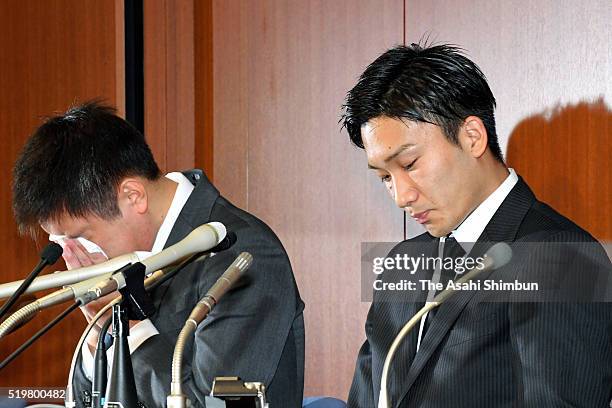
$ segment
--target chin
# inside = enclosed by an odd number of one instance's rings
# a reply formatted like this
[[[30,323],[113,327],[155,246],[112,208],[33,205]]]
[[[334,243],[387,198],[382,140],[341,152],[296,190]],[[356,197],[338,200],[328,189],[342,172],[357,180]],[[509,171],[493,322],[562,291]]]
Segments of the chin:
[[[429,234],[436,238],[439,238],[446,235],[446,234],[443,233],[438,231],[428,230]]]
[[[448,235],[450,231],[445,228],[443,228],[429,224],[430,225],[425,225],[425,227],[428,233],[434,237],[438,238],[441,237]]]

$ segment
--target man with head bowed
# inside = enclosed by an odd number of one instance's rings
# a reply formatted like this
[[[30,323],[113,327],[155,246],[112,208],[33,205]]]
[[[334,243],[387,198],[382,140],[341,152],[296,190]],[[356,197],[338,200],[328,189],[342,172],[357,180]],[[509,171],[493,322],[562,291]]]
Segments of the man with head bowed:
[[[390,255],[405,252],[418,257],[415,248],[424,249],[427,255],[443,257],[450,250],[459,250],[459,256],[477,256],[479,245],[486,242],[587,243],[596,246],[598,261],[609,262],[590,234],[537,199],[524,180],[506,165],[497,138],[494,113],[495,99],[481,70],[454,45],[413,45],[391,48],[370,64],[347,95],[342,120],[353,144],[364,149],[368,166],[382,182],[397,205],[425,228],[426,232],[395,247]],[[403,341],[390,366],[388,394],[392,407],[487,407],[607,407],[612,397],[612,315],[609,303],[538,302],[534,297],[525,302],[482,302],[484,293],[458,293],[454,302],[445,303],[425,317]],[[375,292],[365,327],[366,339],[359,352],[348,404],[350,408],[370,408],[378,405],[383,364],[391,343],[402,327],[423,305],[430,293],[416,293],[411,301],[401,302],[384,292]],[[506,270],[529,270],[527,262],[516,254]],[[555,253],[556,266],[571,263],[567,254]],[[553,271],[552,280],[563,280],[567,271],[562,267]]]
[[[262,382],[266,385],[268,400],[276,406],[301,407],[303,386],[304,344],[303,307],[286,252],[273,231],[259,219],[233,205],[221,195],[199,169],[162,175],[142,134],[115,113],[113,109],[96,102],[88,102],[46,120],[27,141],[14,167],[13,204],[16,220],[21,230],[37,235],[43,230],[64,245],[64,259],[70,269],[94,264],[133,251],[157,252],[180,241],[198,226],[213,221],[220,222],[237,236],[236,243],[229,249],[192,264],[154,290],[152,296],[157,311],[147,320],[130,322],[129,342],[139,400],[148,408],[166,406],[166,397],[170,392],[172,355],[178,334],[192,309],[241,251],[249,251],[255,257],[252,266],[197,329],[194,340],[185,350],[182,376],[184,392],[197,407],[205,406],[205,396],[209,394],[215,376],[239,376],[244,381]],[[78,407],[83,407],[91,393],[92,355],[99,333],[95,330],[83,347],[74,382]],[[88,320],[116,294],[83,307]],[[80,333],[68,333],[76,339]]]

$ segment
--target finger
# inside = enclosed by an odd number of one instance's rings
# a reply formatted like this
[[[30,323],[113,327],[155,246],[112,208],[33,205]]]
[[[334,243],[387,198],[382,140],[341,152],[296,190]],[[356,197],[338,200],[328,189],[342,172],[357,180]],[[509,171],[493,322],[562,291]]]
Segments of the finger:
[[[89,253],[90,258],[94,264],[97,264],[108,260],[108,258],[103,254],[99,252],[92,252],[94,253]]]
[[[82,266],[90,266],[94,264],[93,260],[91,259],[90,255],[82,245],[78,241],[73,239],[68,239],[70,240],[66,240],[66,247],[69,248],[74,255],[78,260]]]
[[[63,250],[62,257],[64,260],[68,269],[69,270],[79,268],[82,266],[79,260],[72,250],[68,245],[65,245]]]
[[[103,253],[99,252],[89,252],[89,250],[84,246],[80,240],[75,239],[73,241],[78,249],[84,254],[91,260],[93,264],[95,264],[108,260],[108,259]]]

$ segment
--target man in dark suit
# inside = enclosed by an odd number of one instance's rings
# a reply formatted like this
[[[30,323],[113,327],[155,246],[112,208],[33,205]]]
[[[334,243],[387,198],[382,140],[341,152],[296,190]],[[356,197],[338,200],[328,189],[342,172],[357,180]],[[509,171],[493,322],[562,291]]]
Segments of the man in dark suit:
[[[415,257],[424,254],[442,259],[476,258],[483,255],[491,242],[508,242],[515,250],[510,264],[483,277],[499,281],[509,278],[532,279],[550,289],[564,288],[566,297],[554,297],[543,302],[542,292],[531,295],[512,293],[497,294],[481,290],[464,291],[423,318],[401,344],[391,364],[388,389],[391,407],[607,407],[612,397],[612,309],[606,298],[580,297],[586,293],[572,293],[575,282],[600,282],[575,260],[585,246],[589,255],[582,259],[599,272],[609,273],[609,261],[592,236],[538,200],[524,181],[505,165],[496,136],[494,115],[495,99],[480,69],[457,48],[449,45],[424,46],[414,45],[394,47],[375,60],[363,73],[356,86],[348,93],[342,119],[353,143],[365,150],[369,166],[384,183],[395,202],[426,229],[426,233],[397,245],[389,255],[404,254]],[[395,337],[407,322],[437,291],[419,288],[403,293],[376,290],[366,324],[366,340],[359,353],[348,403],[349,407],[373,407],[378,404],[384,360]],[[444,283],[444,269],[416,271],[418,277]],[[381,281],[394,281],[407,276],[399,270],[386,271]],[[541,245],[552,245],[552,250],[541,250]],[[583,289],[601,289],[587,283]],[[458,278],[453,273],[447,280]]]
[[[194,170],[162,176],[142,135],[110,109],[97,103],[87,103],[46,121],[28,141],[15,166],[14,199],[15,216],[21,229],[35,233],[39,225],[63,243],[65,260],[70,268],[85,266],[132,251],[158,251],[178,242],[198,226],[213,221],[221,222],[238,237],[230,249],[191,265],[155,289],[152,296],[157,311],[147,320],[130,322],[130,348],[139,400],[149,407],[164,407],[170,390],[172,353],[179,333],[192,309],[241,251],[248,251],[254,256],[253,264],[198,328],[193,342],[186,347],[182,375],[183,391],[196,406],[205,406],[205,396],[209,394],[215,376],[239,376],[245,381],[258,381],[266,384],[268,401],[278,406],[301,407],[303,387],[304,344],[303,307],[286,252],[270,228],[254,216],[236,207],[222,197],[201,171]],[[73,384],[79,408],[89,398],[91,390],[92,355],[98,336],[96,331],[84,346]],[[110,297],[86,306],[85,313],[89,320]],[[82,245],[88,241],[99,246],[100,252],[91,253]]]

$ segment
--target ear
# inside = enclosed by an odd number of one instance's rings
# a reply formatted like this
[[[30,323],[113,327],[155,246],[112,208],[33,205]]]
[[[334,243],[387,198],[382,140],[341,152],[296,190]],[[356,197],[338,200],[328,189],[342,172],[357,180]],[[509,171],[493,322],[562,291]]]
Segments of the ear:
[[[120,210],[125,214],[126,211],[142,214],[146,213],[148,206],[148,198],[147,191],[142,181],[136,178],[126,178],[121,181],[118,190],[118,202]]]
[[[459,133],[459,141],[464,151],[469,152],[473,157],[478,158],[484,154],[488,146],[488,138],[486,129],[481,119],[476,116],[468,116],[465,120]]]

